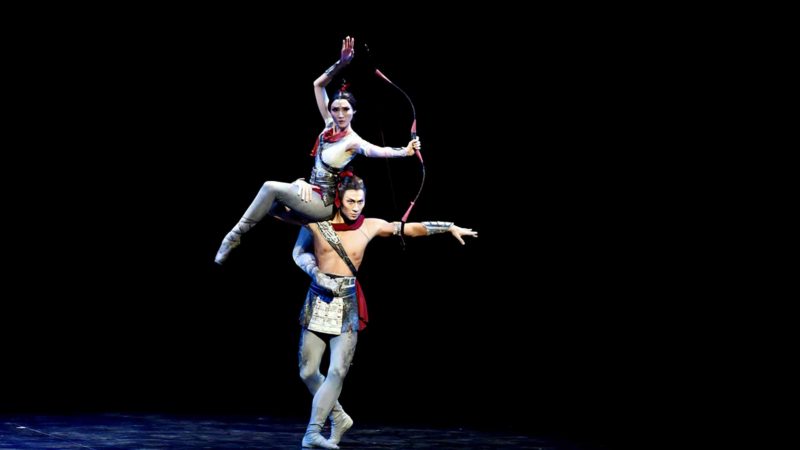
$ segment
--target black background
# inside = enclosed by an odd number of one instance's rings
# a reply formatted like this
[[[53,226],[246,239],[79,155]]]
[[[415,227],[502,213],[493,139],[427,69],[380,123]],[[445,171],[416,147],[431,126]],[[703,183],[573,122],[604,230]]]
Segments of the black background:
[[[276,31],[284,16],[247,12],[186,11],[168,14],[109,14],[99,23],[60,24],[55,33],[24,33],[19,39],[35,51],[21,51],[22,94],[31,96],[18,113],[25,137],[7,152],[8,235],[4,324],[6,391],[0,404],[6,412],[156,411],[218,413],[260,413],[305,418],[311,399],[297,375],[298,314],[308,282],[290,259],[298,228],[268,218],[248,234],[223,268],[212,263],[217,248],[265,180],[289,181],[310,175],[309,151],[321,126],[311,82],[337,59],[343,36],[356,36],[356,59],[342,74],[359,102],[353,127],[370,142],[400,147],[406,143],[413,115],[403,95],[371,73],[376,66],[413,98],[428,172],[426,186],[410,220],[450,220],[481,233],[463,247],[447,235],[410,240],[404,251],[396,238],[372,241],[361,270],[371,316],[340,399],[350,413],[363,421],[505,429],[604,443],[641,431],[649,414],[669,393],[653,376],[671,370],[655,356],[665,344],[654,331],[663,326],[661,298],[670,290],[651,254],[659,250],[648,230],[659,217],[648,206],[656,196],[649,181],[660,159],[642,151],[645,144],[637,105],[648,100],[631,65],[640,49],[634,26],[593,17],[592,11],[522,15],[515,11],[464,10],[461,17],[378,14],[370,21],[336,20],[349,14],[331,6],[320,23],[311,16],[283,23],[291,32]],[[397,220],[420,185],[418,161],[357,158],[355,168],[368,185],[367,216]]]

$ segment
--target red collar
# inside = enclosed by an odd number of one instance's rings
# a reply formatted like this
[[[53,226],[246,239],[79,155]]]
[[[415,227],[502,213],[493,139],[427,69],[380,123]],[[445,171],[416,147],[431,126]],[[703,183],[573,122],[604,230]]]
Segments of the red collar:
[[[330,128],[324,131],[322,135],[323,142],[336,142],[340,140],[347,135],[350,130],[349,126],[348,128],[334,133],[334,128]]]
[[[334,133],[334,127],[324,130],[321,136],[323,142],[336,142],[340,140],[346,136],[350,132],[350,127],[344,130]],[[319,135],[312,150],[311,156],[315,156],[318,151],[320,141],[320,137]]]
[[[334,230],[337,231],[355,230],[361,227],[363,223],[364,219],[364,215],[362,213],[354,222],[350,224],[346,223],[332,223]]]

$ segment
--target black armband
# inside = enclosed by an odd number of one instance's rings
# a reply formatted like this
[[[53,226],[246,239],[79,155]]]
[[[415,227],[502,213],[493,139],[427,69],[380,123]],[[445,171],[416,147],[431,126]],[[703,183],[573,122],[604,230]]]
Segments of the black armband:
[[[341,69],[343,65],[342,65],[340,60],[336,60],[338,61],[335,63],[327,69],[324,73],[330,77],[331,78],[333,78],[336,73]]]

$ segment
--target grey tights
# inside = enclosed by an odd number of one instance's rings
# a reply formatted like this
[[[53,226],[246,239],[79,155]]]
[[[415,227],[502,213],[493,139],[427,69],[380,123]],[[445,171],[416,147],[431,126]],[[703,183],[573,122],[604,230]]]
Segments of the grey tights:
[[[337,400],[342,389],[344,379],[352,362],[357,342],[357,332],[349,332],[330,338],[330,362],[326,378],[321,374],[319,369],[321,360],[326,348],[326,342],[312,331],[303,330],[300,341],[299,356],[300,375],[313,396],[311,417],[308,425],[317,425],[321,428],[324,424],[326,418],[331,412],[335,415],[343,410]]]
[[[288,219],[292,218],[306,221],[315,222],[330,219],[333,215],[333,205],[325,206],[320,196],[315,192],[311,197],[311,202],[303,202],[298,194],[298,186],[287,183],[272,181],[268,181],[263,184],[258,193],[240,220],[228,235],[228,240],[238,241],[240,236],[251,229],[269,213],[281,219]],[[288,215],[282,210],[281,206],[286,206],[292,210],[292,215]]]

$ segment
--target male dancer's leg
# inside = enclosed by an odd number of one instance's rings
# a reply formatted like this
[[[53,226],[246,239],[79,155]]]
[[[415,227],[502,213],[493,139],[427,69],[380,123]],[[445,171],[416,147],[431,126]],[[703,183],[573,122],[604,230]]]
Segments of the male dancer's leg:
[[[357,342],[357,332],[348,332],[332,338],[330,342],[331,348],[331,359],[327,376],[315,394],[312,404],[311,416],[307,430],[302,443],[304,447],[317,446],[327,448],[338,448],[335,443],[323,439],[320,433],[326,417],[332,411],[333,407],[341,392],[344,379],[352,362]]]
[[[315,395],[326,378],[320,372],[320,365],[326,346],[326,342],[313,332],[304,329],[301,335],[298,356],[299,362],[300,376],[312,395]],[[341,420],[346,415],[340,403],[336,401],[333,408],[331,420],[335,423],[337,418]]]

